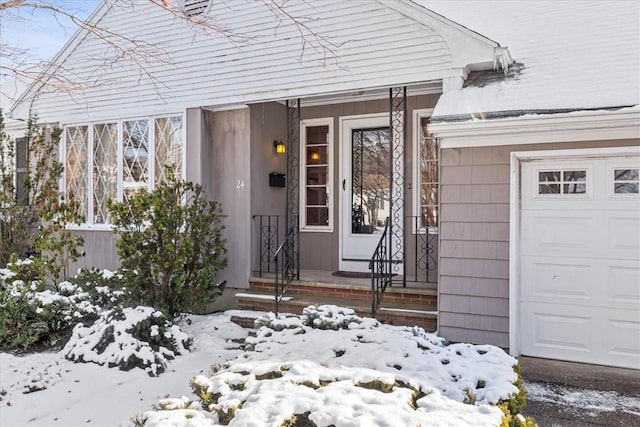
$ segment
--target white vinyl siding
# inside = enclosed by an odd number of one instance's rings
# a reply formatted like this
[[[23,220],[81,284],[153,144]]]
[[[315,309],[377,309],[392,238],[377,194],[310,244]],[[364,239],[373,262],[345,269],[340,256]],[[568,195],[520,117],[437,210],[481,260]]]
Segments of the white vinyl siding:
[[[102,41],[93,36],[87,36],[75,47],[56,73],[84,83],[83,91],[69,95],[58,93],[41,93],[33,107],[43,120],[76,121],[110,120],[137,115],[140,110],[156,115],[202,105],[224,105],[309,95],[440,79],[451,74],[451,55],[443,38],[430,28],[378,2],[357,2],[325,1],[320,9],[310,2],[287,3],[287,11],[298,17],[313,17],[302,30],[308,42],[303,50],[297,25],[286,19],[274,30],[274,17],[261,2],[213,2],[209,14],[232,31],[233,36],[204,34],[158,7],[144,0],[133,7],[113,6],[99,22],[111,31],[144,41],[156,55],[138,49],[131,57],[135,62],[111,61],[113,54]],[[144,27],[140,25],[140,15],[145,17]]]

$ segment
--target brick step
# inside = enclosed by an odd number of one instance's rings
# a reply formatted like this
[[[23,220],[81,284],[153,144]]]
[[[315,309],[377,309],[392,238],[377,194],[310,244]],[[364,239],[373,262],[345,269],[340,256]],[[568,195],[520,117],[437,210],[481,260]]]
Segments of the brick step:
[[[334,300],[347,299],[358,300],[369,302],[371,301],[371,289],[367,287],[355,285],[335,283],[322,283],[306,281],[294,281],[287,288],[286,295],[294,297],[321,297],[327,300]],[[410,287],[389,286],[385,292],[383,302],[385,304],[391,304],[399,306],[437,306],[437,291],[434,289]],[[252,278],[250,281],[250,293],[274,294],[274,279],[265,278]]]
[[[387,303],[385,298],[375,317],[383,323],[408,326],[420,326],[429,331],[436,330],[437,316],[436,307],[432,305],[400,303]],[[287,292],[287,298],[279,303],[279,312],[286,313],[301,314],[304,308],[312,304],[333,304],[354,309],[358,315],[366,317],[371,316],[370,300],[364,301],[360,299],[337,298],[333,295],[315,296],[304,295],[292,296]],[[248,292],[236,294],[239,310],[274,311],[274,294]]]

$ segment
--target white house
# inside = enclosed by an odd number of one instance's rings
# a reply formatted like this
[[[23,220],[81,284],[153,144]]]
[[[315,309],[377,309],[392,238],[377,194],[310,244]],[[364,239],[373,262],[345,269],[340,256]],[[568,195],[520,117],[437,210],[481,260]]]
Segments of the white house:
[[[27,117],[30,107],[43,121],[64,127],[65,189],[82,198],[87,223],[78,230],[87,240],[87,264],[114,268],[117,262],[105,203],[162,179],[166,162],[176,164],[185,178],[204,184],[209,196],[221,201],[225,209],[230,263],[223,276],[233,288],[247,288],[263,257],[262,233],[277,222],[279,240],[291,226],[296,236],[295,259],[302,285],[307,271],[366,271],[380,238],[378,221],[358,207],[371,191],[388,196],[380,205],[390,210],[386,265],[396,274],[394,281],[417,283],[420,268],[430,268],[437,282],[437,329],[446,339],[507,346],[511,353],[640,369],[640,5],[636,2],[438,1],[422,0],[289,2],[286,6],[293,20],[280,17],[261,2],[183,0],[176,15],[142,0],[132,2],[104,2],[88,21],[142,43],[147,50],[128,61],[110,62],[114,46],[81,29],[54,59],[60,73],[92,84],[74,93],[51,92],[34,83],[13,107],[12,117]],[[196,29],[182,18],[184,10],[196,19],[208,18],[225,30],[227,36]],[[410,243],[421,236],[432,236],[435,249]],[[438,266],[418,264],[427,250]],[[286,155],[277,154],[273,141],[286,143]]]

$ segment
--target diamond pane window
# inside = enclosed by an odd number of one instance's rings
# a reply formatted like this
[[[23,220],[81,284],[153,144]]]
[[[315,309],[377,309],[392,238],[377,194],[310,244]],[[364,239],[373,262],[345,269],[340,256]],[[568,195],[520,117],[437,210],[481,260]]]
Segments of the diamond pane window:
[[[102,224],[110,222],[110,218],[107,208],[107,200],[116,200],[117,194],[117,134],[117,123],[110,123],[108,124],[98,124],[93,127],[93,222]]]
[[[173,117],[159,118],[155,119],[155,184],[166,181],[169,167],[173,169],[174,172],[177,177],[182,177],[182,161],[183,127],[182,116]]]
[[[107,206],[109,200],[121,201],[142,190],[152,190],[156,184],[167,180],[170,167],[180,179],[184,171],[183,159],[184,147],[184,118],[178,114],[163,117],[116,121],[105,123],[94,123],[86,125],[67,126],[64,131],[66,148],[65,175],[67,195],[77,198],[81,206],[81,213],[86,219],[86,224],[109,224],[111,219]]]
[[[87,219],[88,207],[88,126],[66,127],[65,137],[66,145],[66,193],[71,197],[75,197],[80,205],[80,214]]]
[[[149,120],[134,120],[123,122],[123,192],[124,198],[149,187]]]

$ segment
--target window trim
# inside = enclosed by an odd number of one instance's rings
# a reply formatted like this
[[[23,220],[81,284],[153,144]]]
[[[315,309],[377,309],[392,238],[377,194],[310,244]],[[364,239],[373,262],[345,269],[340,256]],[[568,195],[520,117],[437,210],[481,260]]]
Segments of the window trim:
[[[140,120],[145,120],[149,121],[148,130],[149,152],[153,154],[147,160],[152,163],[147,167],[149,175],[147,188],[150,192],[155,186],[155,121],[161,118],[178,117],[182,118],[181,143],[181,176],[184,180],[186,176],[186,110],[181,112],[112,119],[99,120],[84,122],[67,123],[61,125],[62,132],[59,149],[59,160],[64,166],[64,172],[60,180],[60,187],[63,194],[67,193],[67,181],[66,177],[67,159],[67,129],[74,127],[87,127],[87,163],[88,167],[87,186],[87,217],[84,223],[77,225],[69,225],[68,229],[79,230],[112,231],[111,223],[94,223],[94,199],[93,160],[94,156],[93,151],[94,126],[115,123],[117,128],[117,156],[116,160],[118,173],[117,174],[116,197],[117,202],[122,202],[124,198],[123,172],[124,162],[123,154],[124,144],[124,122]]]
[[[580,162],[569,165],[565,163],[558,164],[558,167],[538,167],[534,169],[536,178],[531,180],[531,184],[533,187],[532,193],[535,199],[560,200],[566,201],[577,200],[591,200],[593,196],[593,190],[594,183],[593,179],[594,173],[594,167],[592,162]],[[539,174],[542,172],[547,172],[560,171],[562,180],[557,182],[562,186],[566,182],[563,178],[564,172],[575,171],[582,171],[583,169],[586,173],[585,181],[579,181],[585,183],[586,191],[583,193],[539,193]]]
[[[412,154],[413,162],[412,169],[412,215],[415,217],[421,217],[420,207],[421,209],[420,197],[421,185],[420,162],[420,141],[421,135],[420,120],[424,118],[431,118],[434,108],[428,108],[426,109],[419,109],[413,110],[413,121],[412,125],[413,129]],[[442,169],[441,164],[441,155],[442,147],[438,147],[437,155],[438,169],[438,202],[437,206],[438,212],[438,223],[439,223],[441,203],[440,202],[441,196],[440,191],[441,173]],[[416,222],[412,220],[411,228],[413,234],[427,234],[437,234],[439,227],[431,228],[428,230],[420,224],[416,228]]]
[[[29,164],[29,140],[26,136],[14,138],[14,164],[12,165],[14,168],[14,187],[15,191],[16,205],[21,206],[29,206],[31,202],[29,193],[27,191],[25,195],[26,188],[24,184],[27,175]],[[24,144],[24,156],[25,164],[23,168],[19,166],[20,159],[19,152],[19,144]],[[21,183],[20,174],[24,174],[22,181],[22,194],[19,194],[19,191]]]
[[[640,197],[640,193],[615,193],[615,170],[624,169],[640,169],[640,165],[628,162],[617,162],[613,163],[607,163],[607,193],[610,199],[617,199],[636,198]],[[635,183],[638,181],[616,181],[619,182],[624,182]]]
[[[334,179],[334,117],[325,117],[321,118],[305,119],[300,121],[300,133],[299,158],[300,170],[299,193],[299,207],[300,232],[333,232],[334,228],[334,223],[335,189],[333,189]],[[327,190],[328,196],[327,200],[328,216],[328,224],[324,226],[306,224],[306,171],[307,167],[306,156],[306,128],[316,126],[328,126],[328,140],[327,155],[328,169]]]

